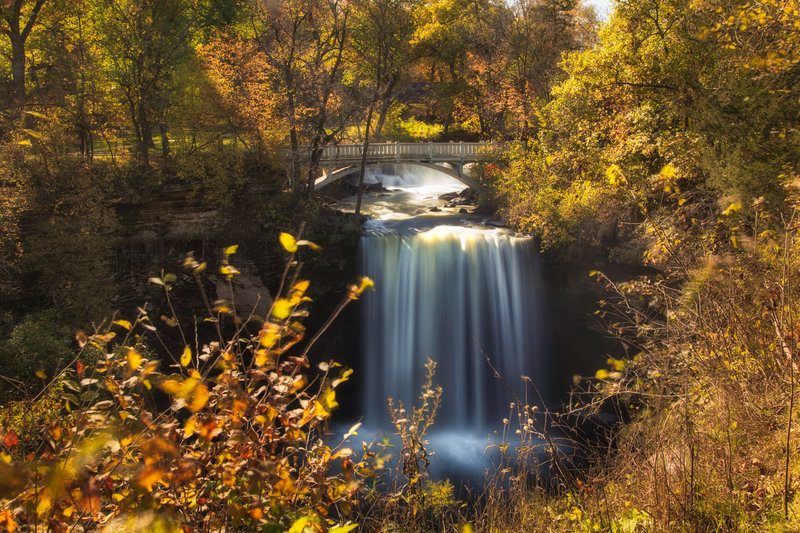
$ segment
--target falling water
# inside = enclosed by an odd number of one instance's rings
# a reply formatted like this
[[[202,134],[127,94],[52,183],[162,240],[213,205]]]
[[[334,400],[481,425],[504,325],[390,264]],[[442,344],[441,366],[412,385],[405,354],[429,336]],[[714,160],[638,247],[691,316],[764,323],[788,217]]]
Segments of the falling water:
[[[502,437],[502,419],[509,416],[509,404],[518,398],[533,405],[549,401],[546,349],[541,298],[542,293],[535,241],[487,224],[481,216],[462,212],[461,207],[447,208],[438,195],[461,191],[465,185],[434,171],[405,165],[370,170],[366,182],[381,182],[386,189],[365,194],[362,210],[370,217],[360,244],[363,273],[375,281],[375,293],[366,294],[362,303],[362,399],[360,411],[368,429],[394,434],[386,403],[389,396],[409,407],[416,404],[424,378],[427,358],[437,361],[435,383],[443,388],[442,402],[429,441],[436,456],[432,470],[433,475],[478,479],[491,463],[491,443]],[[337,207],[348,212],[355,204],[355,197],[341,201]],[[505,382],[497,380],[485,358],[489,358]]]
[[[430,358],[437,362],[436,382],[444,388],[442,407],[436,421],[439,427],[485,433],[508,414],[508,404],[514,397],[492,373],[486,356],[519,397],[525,398],[526,390],[521,376],[529,376],[539,385],[544,372],[538,296],[538,276],[535,245],[531,239],[516,237],[503,230],[452,225],[447,223],[408,232],[386,231],[386,226],[362,239],[362,258],[366,274],[374,279],[377,292],[365,301],[363,332],[365,352],[365,419],[371,425],[386,421],[386,398],[400,399],[406,406],[413,405],[423,383],[425,362]]]

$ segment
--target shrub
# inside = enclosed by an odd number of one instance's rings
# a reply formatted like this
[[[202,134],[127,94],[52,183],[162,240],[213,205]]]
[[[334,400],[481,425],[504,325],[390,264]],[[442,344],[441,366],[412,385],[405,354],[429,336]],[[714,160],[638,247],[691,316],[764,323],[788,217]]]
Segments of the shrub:
[[[0,491],[3,504],[0,520],[10,531],[19,525],[29,529],[88,530],[103,527],[108,531],[139,529],[247,530],[346,533],[356,525],[336,525],[350,510],[360,486],[361,463],[355,461],[353,451],[342,444],[330,445],[324,437],[331,411],[337,406],[335,389],[353,373],[331,361],[318,363],[319,374],[311,375],[307,353],[316,336],[302,352],[289,351],[304,338],[303,318],[309,282],[299,279],[295,258],[298,247],[312,244],[283,234],[280,241],[290,253],[284,276],[286,286],[256,333],[249,334],[249,320],[233,316],[234,302],[209,303],[207,320],[216,325],[217,338],[204,344],[189,340],[168,366],[147,355],[146,336],[159,338],[157,328],[144,308],[133,322],[120,319],[92,335],[78,335],[83,352],[99,349],[104,355],[96,365],[77,364],[65,370],[44,394],[49,396],[60,387],[65,390],[56,410],[72,417],[40,419],[36,434],[24,434],[3,425],[1,475],[16,482]],[[238,273],[229,260],[237,247],[227,248],[220,272],[230,279]],[[367,280],[349,289],[339,309],[371,285]],[[199,282],[205,265],[188,256],[185,265]],[[150,280],[163,287],[168,300],[174,274]],[[225,338],[221,321],[233,322],[235,333]],[[165,317],[167,325],[180,328],[175,317]]]
[[[13,328],[7,338],[0,340],[0,375],[4,378],[0,384],[1,397],[10,398],[32,397],[42,389],[48,378],[52,378],[64,366],[68,364],[71,350],[69,333],[65,327],[57,325],[56,316],[54,309],[27,315]]]

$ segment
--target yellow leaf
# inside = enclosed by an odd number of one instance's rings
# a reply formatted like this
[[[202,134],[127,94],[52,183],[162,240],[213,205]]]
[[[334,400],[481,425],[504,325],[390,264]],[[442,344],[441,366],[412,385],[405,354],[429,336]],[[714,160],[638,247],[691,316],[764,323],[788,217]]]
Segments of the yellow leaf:
[[[37,370],[35,373],[36,377],[40,378],[41,379],[46,379],[47,376],[45,372],[41,370]]]
[[[196,418],[192,415],[186,422],[184,426],[184,437],[188,437],[194,434],[196,429]]]
[[[342,383],[348,381],[350,377],[354,372],[353,369],[348,369],[344,370],[340,376],[332,381],[332,387],[334,388],[338,386]]]
[[[49,490],[46,489],[39,494],[39,500],[36,506],[36,514],[40,516],[44,514],[50,510],[52,505],[52,501],[50,495]]]
[[[127,362],[130,369],[134,371],[138,369],[141,364],[142,358],[141,354],[135,350],[129,349],[127,353]]]
[[[291,235],[287,233],[281,233],[279,237],[280,242],[284,249],[291,253],[297,252],[298,247],[295,238]]]
[[[264,348],[269,349],[273,347],[280,337],[280,330],[278,326],[271,323],[267,323],[264,328],[260,333],[261,334],[260,341],[261,344]]]
[[[335,391],[332,389],[323,395],[322,399],[322,403],[326,410],[330,410],[335,409],[339,405],[335,398]]]
[[[622,184],[627,184],[627,180],[618,165],[612,165],[607,168],[606,173],[607,178],[610,184],[615,186]]]
[[[113,324],[118,325],[126,329],[126,330],[130,330],[132,326],[130,322],[126,320],[121,319],[113,322]]]
[[[308,280],[301,280],[296,283],[292,289],[292,292],[297,292],[301,294],[301,295],[305,293],[309,287],[310,283]]]
[[[357,300],[363,292],[363,291],[367,289],[374,290],[374,281],[370,278],[365,276],[362,277],[358,286],[354,285],[350,286],[349,298],[352,300]]]
[[[271,312],[272,316],[280,320],[286,319],[290,316],[292,308],[293,307],[290,301],[282,298],[280,298],[274,302]]]
[[[599,369],[596,373],[595,377],[600,380],[607,379],[610,375],[608,371],[604,369]]]
[[[179,381],[172,379],[167,379],[159,383],[159,387],[167,393],[173,396],[179,396],[182,390],[182,385]]]
[[[187,367],[191,361],[192,355],[192,354],[191,350],[189,346],[186,346],[180,359],[180,363],[182,367]]]
[[[224,265],[220,267],[220,273],[224,274],[228,279],[230,279],[235,275],[239,274],[240,272],[234,267],[230,265]]]
[[[288,531],[288,533],[302,533],[305,529],[306,525],[309,521],[309,517],[302,517],[295,522]]]
[[[269,359],[269,355],[267,349],[258,349],[255,354],[255,362],[256,366],[260,367],[267,363]]]
[[[200,384],[195,390],[188,408],[193,412],[196,412],[203,408],[207,403],[210,396],[208,388],[205,384]]]
[[[137,484],[149,492],[153,491],[153,486],[161,480],[165,472],[156,468],[148,468],[142,472],[137,481]]]
[[[607,364],[612,367],[617,371],[620,371],[624,369],[625,364],[624,360],[617,359],[613,358],[608,358],[607,360]]]
[[[729,205],[722,213],[723,216],[729,216],[737,213],[741,208],[742,207],[740,202],[734,202]]]
[[[236,253],[238,249],[238,245],[232,245],[225,248],[224,253],[227,257]]]
[[[32,144],[30,140],[25,139],[26,140],[19,141],[17,145],[29,147],[33,145]]]

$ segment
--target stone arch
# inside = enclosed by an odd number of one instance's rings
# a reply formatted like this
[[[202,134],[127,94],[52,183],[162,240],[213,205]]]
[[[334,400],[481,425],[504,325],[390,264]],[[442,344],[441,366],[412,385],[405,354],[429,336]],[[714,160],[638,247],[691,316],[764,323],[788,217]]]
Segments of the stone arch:
[[[402,164],[414,165],[429,168],[440,172],[461,182],[466,186],[479,192],[483,192],[483,186],[476,180],[468,176],[464,176],[460,164],[456,170],[440,164],[425,162],[419,162],[403,161]],[[323,175],[315,181],[315,189],[319,189],[336,181],[358,169],[361,165],[348,165],[334,170],[329,173],[326,170]],[[376,162],[367,162],[368,166],[372,165],[385,164],[385,160]]]

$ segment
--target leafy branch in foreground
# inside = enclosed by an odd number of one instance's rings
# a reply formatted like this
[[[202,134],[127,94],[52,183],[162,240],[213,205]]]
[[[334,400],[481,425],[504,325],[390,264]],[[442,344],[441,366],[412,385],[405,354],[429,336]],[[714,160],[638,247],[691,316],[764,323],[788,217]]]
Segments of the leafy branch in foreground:
[[[22,434],[4,423],[0,430],[0,479],[14,481],[0,483],[0,522],[6,529],[72,531],[76,529],[114,531],[156,528],[170,531],[185,528],[206,531],[226,529],[343,533],[354,529],[356,524],[338,524],[350,510],[360,486],[360,463],[354,462],[352,449],[325,438],[326,425],[336,404],[336,390],[353,372],[331,361],[318,363],[319,372],[312,374],[306,352],[293,356],[289,350],[303,339],[306,330],[299,320],[306,315],[308,281],[298,279],[297,247],[311,244],[286,235],[280,240],[290,255],[279,297],[256,334],[246,335],[247,320],[234,319],[235,332],[226,337],[220,321],[236,307],[219,301],[209,306],[207,320],[215,323],[218,339],[190,347],[182,330],[185,346],[166,369],[144,343],[145,335],[159,335],[145,308],[133,322],[118,319],[93,335],[78,334],[81,351],[78,361],[62,372],[39,398],[60,416],[42,417],[37,430]],[[227,247],[220,272],[230,279],[239,272],[229,262],[237,247]],[[350,288],[338,310],[372,284],[367,279]],[[205,264],[188,257],[185,265],[199,283]],[[152,280],[163,287],[168,300],[174,274]],[[81,361],[90,352],[102,354],[93,368]],[[176,316],[166,323],[180,329]],[[50,393],[64,389],[60,399]],[[355,434],[356,426],[344,438]]]

